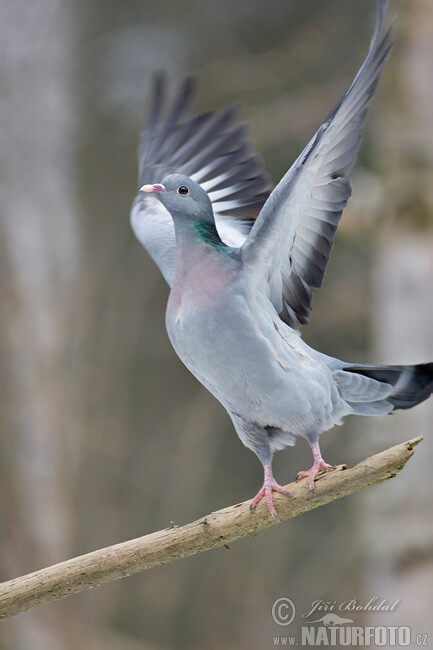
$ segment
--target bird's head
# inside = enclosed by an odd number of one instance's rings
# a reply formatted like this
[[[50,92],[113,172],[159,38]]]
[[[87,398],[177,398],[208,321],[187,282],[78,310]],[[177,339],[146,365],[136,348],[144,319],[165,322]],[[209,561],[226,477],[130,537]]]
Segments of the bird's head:
[[[206,191],[197,183],[188,177],[181,174],[172,174],[163,179],[162,183],[158,184],[143,185],[139,191],[151,193],[159,200],[170,213],[174,219],[195,221],[198,219],[213,222],[213,215],[212,204]]]

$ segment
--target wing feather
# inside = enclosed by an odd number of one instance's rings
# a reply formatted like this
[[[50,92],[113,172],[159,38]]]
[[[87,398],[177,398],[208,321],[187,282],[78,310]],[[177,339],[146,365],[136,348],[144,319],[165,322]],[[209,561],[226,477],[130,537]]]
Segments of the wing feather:
[[[351,188],[348,176],[355,162],[362,138],[366,116],[381,73],[390,52],[390,29],[380,39],[388,0],[376,0],[377,8],[376,26],[367,57],[353,81],[310,142],[271,194],[262,209],[242,249],[242,254],[246,272],[251,282],[265,290],[281,318],[294,328],[306,323],[311,311],[311,288],[321,286],[338,224],[351,193]]]
[[[254,155],[246,138],[246,124],[232,125],[238,107],[230,105],[215,113],[206,113],[193,117],[187,116],[195,91],[195,80],[191,76],[184,80],[172,104],[168,106],[166,82],[165,76],[160,73],[154,77],[148,120],[140,136],[138,151],[139,165],[139,187],[145,184],[159,182],[170,173],[182,173],[201,184],[208,192],[213,205],[217,229],[224,242],[233,247],[239,247],[243,244],[255,218],[269,195],[269,186],[258,158]],[[151,196],[139,192],[131,208],[131,224],[136,235],[158,265],[170,286],[174,276],[176,261],[176,246],[172,218],[161,203]]]

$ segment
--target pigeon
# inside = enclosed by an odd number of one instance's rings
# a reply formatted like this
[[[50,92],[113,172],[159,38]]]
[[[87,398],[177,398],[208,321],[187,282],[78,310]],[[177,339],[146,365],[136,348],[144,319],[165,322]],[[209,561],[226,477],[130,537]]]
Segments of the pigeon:
[[[192,117],[187,114],[194,88],[194,79],[186,78],[172,106],[165,113],[165,78],[158,74],[155,79],[150,115],[139,144],[139,191],[131,210],[131,223],[135,234],[157,264],[171,289],[166,310],[166,327],[171,344],[182,362],[225,408],[242,443],[256,454],[264,468],[264,484],[251,502],[251,512],[264,497],[271,517],[277,518],[272,492],[288,493],[272,476],[273,453],[295,443],[302,436],[311,446],[314,462],[310,469],[298,472],[297,479],[307,478],[312,494],[317,473],[335,469],[323,460],[319,444],[320,435],[341,423],[346,415],[378,416],[413,407],[429,397],[433,390],[433,363],[408,366],[366,365],[345,362],[312,349],[303,340],[298,329],[309,321],[313,289],[321,286],[337,226],[351,193],[349,176],[359,150],[366,117],[381,74],[391,50],[390,27],[382,37],[387,0],[377,0],[376,26],[368,53],[355,78],[297,159],[273,190],[246,138],[244,124],[233,126],[232,121],[237,107],[230,105],[220,111]]]

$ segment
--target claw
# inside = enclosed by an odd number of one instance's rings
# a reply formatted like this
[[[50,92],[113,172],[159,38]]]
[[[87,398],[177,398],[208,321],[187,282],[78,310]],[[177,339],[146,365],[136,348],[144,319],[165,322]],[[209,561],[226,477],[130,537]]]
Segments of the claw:
[[[256,506],[263,497],[265,497],[268,509],[273,519],[277,522],[279,521],[273,501],[273,491],[275,491],[287,495],[289,494],[287,490],[276,482],[272,474],[271,466],[265,466],[265,476],[263,486],[251,502],[250,507],[250,511],[253,512]]]
[[[336,469],[336,466],[325,463],[322,458],[318,459],[315,458],[313,466],[308,470],[298,472],[295,481],[297,481],[303,478],[308,478],[308,484],[311,492],[316,495],[314,486],[314,482],[317,476],[320,471],[326,472],[331,470]]]

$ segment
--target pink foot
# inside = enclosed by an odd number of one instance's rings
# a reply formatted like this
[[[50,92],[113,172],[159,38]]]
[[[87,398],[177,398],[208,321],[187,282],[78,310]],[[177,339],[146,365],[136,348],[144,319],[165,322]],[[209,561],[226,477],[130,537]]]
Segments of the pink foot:
[[[250,507],[251,512],[252,512],[260,500],[265,497],[268,508],[271,515],[275,521],[279,521],[277,515],[274,505],[273,500],[272,492],[275,491],[288,495],[289,494],[285,488],[277,483],[273,476],[271,466],[265,466],[265,474],[263,486],[251,502]]]
[[[317,459],[315,458],[313,466],[309,470],[303,471],[298,472],[295,480],[297,481],[303,478],[308,478],[308,483],[310,490],[315,495],[314,482],[317,475],[320,471],[326,472],[331,470],[336,469],[336,467],[328,464],[323,461],[323,459]]]

